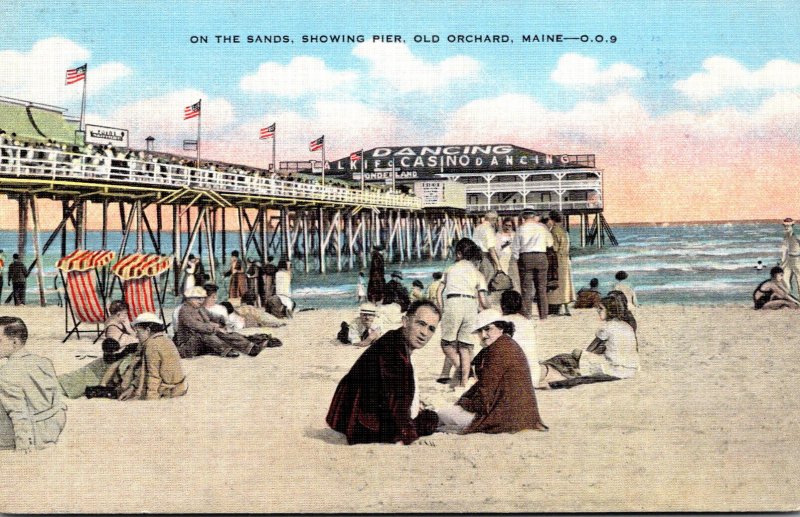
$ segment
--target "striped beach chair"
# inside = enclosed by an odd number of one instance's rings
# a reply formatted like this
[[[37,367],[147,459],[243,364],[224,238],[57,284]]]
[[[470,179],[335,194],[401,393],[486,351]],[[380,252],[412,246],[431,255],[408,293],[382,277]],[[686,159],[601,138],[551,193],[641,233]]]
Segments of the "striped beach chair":
[[[158,277],[164,273],[168,273],[172,266],[173,258],[152,254],[133,253],[120,259],[111,269],[112,273],[118,277],[122,285],[123,296],[129,308],[128,313],[130,319],[132,320],[144,312],[159,313],[166,326],[162,305],[164,289],[159,288]],[[164,277],[165,285],[168,277]]]
[[[56,264],[65,287],[65,327],[66,335],[62,342],[66,342],[73,333],[80,340],[80,325],[94,325],[98,338],[102,332],[100,325],[107,318],[103,286],[99,284],[99,270],[107,266],[113,259],[115,255],[114,251],[102,250],[95,251],[85,250],[77,250],[60,259]],[[70,317],[73,322],[70,329]]]

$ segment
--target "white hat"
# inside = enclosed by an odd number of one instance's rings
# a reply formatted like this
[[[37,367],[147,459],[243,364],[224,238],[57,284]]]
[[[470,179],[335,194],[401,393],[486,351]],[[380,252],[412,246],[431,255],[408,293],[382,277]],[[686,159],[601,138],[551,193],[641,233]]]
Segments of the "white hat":
[[[473,334],[481,329],[497,321],[507,321],[507,319],[498,309],[488,309],[478,313],[478,314],[472,329]]]
[[[156,324],[163,325],[162,320],[156,315],[152,313],[146,312],[137,316],[131,324],[133,326],[135,326],[144,323],[152,323]]]
[[[202,287],[196,286],[184,294],[187,299],[192,298],[205,298],[208,296],[206,290]]]
[[[375,304],[371,303],[365,303],[361,305],[360,306],[360,313],[363,314],[376,314],[377,310],[377,308]]]

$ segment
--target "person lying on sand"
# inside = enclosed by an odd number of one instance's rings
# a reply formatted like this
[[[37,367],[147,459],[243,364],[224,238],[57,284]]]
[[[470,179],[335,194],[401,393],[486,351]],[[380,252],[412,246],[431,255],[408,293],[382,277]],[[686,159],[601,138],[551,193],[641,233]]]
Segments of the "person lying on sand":
[[[574,384],[629,378],[634,376],[639,368],[638,347],[635,332],[631,324],[625,321],[626,311],[618,297],[608,296],[601,299],[597,306],[600,319],[605,323],[597,332],[596,337],[585,350],[575,349],[571,354],[560,354],[540,363],[542,367],[538,388],[559,387],[569,387]],[[553,385],[562,382],[567,384]]]
[[[757,310],[775,310],[785,308],[800,309],[800,306],[785,288],[784,279],[784,271],[780,266],[775,266],[770,271],[770,279],[766,280],[760,284],[753,293],[754,308]]]
[[[356,346],[365,347],[369,346],[379,338],[382,334],[381,324],[376,319],[377,307],[371,303],[365,303],[360,306],[359,317],[348,324],[342,321],[342,329],[336,339],[343,344],[352,344]]]

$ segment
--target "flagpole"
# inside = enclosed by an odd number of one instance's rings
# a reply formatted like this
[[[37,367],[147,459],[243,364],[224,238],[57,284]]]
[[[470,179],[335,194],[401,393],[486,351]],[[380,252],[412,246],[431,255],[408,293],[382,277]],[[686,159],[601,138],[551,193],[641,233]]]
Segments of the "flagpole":
[[[85,131],[85,120],[84,120],[86,101],[87,84],[88,68],[88,64],[85,64],[87,68],[84,73],[83,86],[83,91],[81,107],[81,113],[79,126],[81,131]],[[84,141],[85,144],[85,138]]]
[[[362,146],[361,157],[361,189],[363,192],[365,184],[364,172],[365,168],[364,164],[365,158],[365,154]]]
[[[272,151],[272,159],[273,173],[277,174],[276,163],[276,135],[277,131],[276,129],[273,133],[272,138],[273,142]]]
[[[396,175],[395,170],[395,164],[394,157],[391,162],[392,170],[392,177],[391,190],[393,194],[395,191],[395,179]]]
[[[325,184],[325,143],[324,134],[322,137],[322,186],[326,185]]]
[[[198,115],[197,140],[196,145],[196,168],[200,169],[200,160],[201,130],[201,126],[202,108],[201,104],[202,98],[198,102],[200,109]]]

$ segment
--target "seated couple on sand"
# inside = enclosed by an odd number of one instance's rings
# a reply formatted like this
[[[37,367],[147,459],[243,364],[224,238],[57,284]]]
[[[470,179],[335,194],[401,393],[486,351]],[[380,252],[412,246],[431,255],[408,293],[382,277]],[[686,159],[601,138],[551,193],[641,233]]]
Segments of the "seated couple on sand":
[[[756,289],[753,293],[754,308],[757,310],[775,310],[785,308],[800,309],[800,304],[790,294],[784,281],[784,271],[781,267],[777,266],[770,269],[770,279],[763,281]]]
[[[175,337],[176,344],[181,357],[186,358],[209,354],[230,358],[238,357],[242,353],[252,356],[258,355],[264,348],[281,346],[281,342],[267,334],[258,334],[245,336],[229,330],[227,318],[221,314],[227,315],[227,309],[217,304],[217,285],[208,284],[204,287],[197,286],[185,294],[185,302],[176,310],[177,318]]]
[[[560,354],[541,362],[542,368],[538,388],[568,388],[578,384],[615,380],[633,377],[639,369],[638,344],[636,336],[636,321],[628,309],[625,294],[619,291],[611,291],[608,296],[601,299],[597,305],[598,316],[605,323],[597,332],[595,338],[585,350],[575,349],[570,354]]]
[[[112,314],[106,326],[106,337],[102,344],[103,358],[95,360],[83,367],[58,377],[62,393],[69,398],[79,398],[85,394],[88,398],[100,397],[124,400],[149,400],[182,396],[187,392],[188,387],[175,344],[166,334],[163,322],[154,313],[141,313],[131,324],[127,319],[127,305],[120,300],[111,303]],[[109,335],[119,336],[126,345],[123,349],[119,341]]]
[[[547,430],[539,416],[528,364],[524,353],[512,338],[514,328],[498,311],[488,310],[481,313],[473,330],[480,333],[485,347],[474,360],[478,381],[457,401],[457,406],[442,409],[438,412],[423,408],[420,400],[417,376],[412,360],[413,352],[424,347],[434,334],[441,318],[440,309],[430,301],[413,302],[403,317],[401,327],[387,332],[363,353],[340,382],[333,397],[326,420],[331,428],[345,435],[348,444],[369,443],[396,443],[409,444],[436,431],[468,433],[482,432],[489,433],[515,432],[526,429]]]

